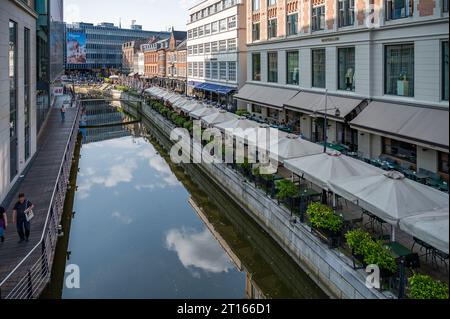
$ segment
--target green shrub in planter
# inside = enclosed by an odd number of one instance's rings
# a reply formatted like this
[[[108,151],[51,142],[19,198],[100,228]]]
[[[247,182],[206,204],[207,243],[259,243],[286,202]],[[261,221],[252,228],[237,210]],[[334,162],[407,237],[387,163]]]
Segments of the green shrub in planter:
[[[368,243],[366,242],[372,241],[370,234],[365,231],[361,229],[358,229],[350,231],[345,235],[345,237],[348,245],[353,251],[356,255],[364,256],[365,252],[368,248],[364,246]]]
[[[183,125],[184,128],[190,132],[192,131],[193,127],[193,122],[191,121],[186,121]]]
[[[432,278],[426,275],[415,274],[408,279],[409,286],[409,290],[408,297],[412,299],[448,299],[449,297],[448,285],[440,281],[433,280]]]
[[[342,230],[343,222],[342,218],[334,213],[333,209],[326,205],[319,203],[313,203],[309,205],[307,211],[308,217],[313,227],[320,229],[328,230],[332,232],[337,233]]]
[[[296,184],[290,180],[284,179],[286,180],[283,180],[277,181],[275,186],[277,191],[277,193],[276,197],[279,201],[283,201],[289,198],[294,198],[298,196],[299,194],[299,190]]]
[[[236,113],[236,115],[241,116],[247,116],[251,114],[246,110],[237,110]]]

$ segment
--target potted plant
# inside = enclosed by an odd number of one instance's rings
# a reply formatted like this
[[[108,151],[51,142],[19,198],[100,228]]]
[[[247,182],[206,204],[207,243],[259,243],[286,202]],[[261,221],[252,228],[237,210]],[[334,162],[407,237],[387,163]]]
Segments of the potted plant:
[[[414,274],[413,276],[408,279],[409,291],[407,296],[411,299],[448,299],[449,297],[448,285],[440,281],[433,280],[430,276],[418,274]]]
[[[283,202],[288,204],[290,209],[291,213],[293,212],[294,199],[298,198],[299,196],[299,190],[296,184],[290,180],[286,179],[282,180],[280,180],[275,183],[275,187],[277,191],[276,196],[278,203]]]
[[[330,248],[337,248],[340,244],[342,235],[343,221],[341,217],[335,214],[332,208],[326,205],[319,203],[313,203],[308,206],[307,212],[308,218],[311,224],[312,230],[316,235],[329,245]]]

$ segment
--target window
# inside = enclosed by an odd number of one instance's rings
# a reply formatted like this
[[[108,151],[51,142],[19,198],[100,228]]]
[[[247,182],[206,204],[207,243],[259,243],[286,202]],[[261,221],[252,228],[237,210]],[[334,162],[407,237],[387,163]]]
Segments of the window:
[[[260,9],[260,0],[252,0],[252,11],[259,11]]]
[[[219,25],[219,29],[221,32],[226,30],[227,28],[227,21],[226,19],[222,19],[221,21],[220,19]]]
[[[198,47],[198,54],[203,54],[204,52],[204,48],[203,44],[199,44]]]
[[[267,0],[267,5],[270,6],[275,6],[277,2],[276,0]]]
[[[270,82],[274,83],[278,82],[278,57],[277,52],[269,52],[268,55],[268,82]]]
[[[216,21],[217,22],[213,22],[211,25],[211,33],[217,33],[219,29],[218,30],[219,26],[218,24],[220,24]]]
[[[417,160],[417,146],[413,144],[392,139],[387,138],[383,138],[383,153],[409,162],[415,164],[416,164]]]
[[[449,99],[449,43],[450,42],[446,41],[442,43],[442,99],[448,101]]]
[[[414,96],[414,44],[403,44],[401,45],[391,45],[385,47],[385,94],[411,97]]]
[[[268,21],[268,39],[277,37],[277,19],[272,19]]]
[[[449,174],[449,170],[448,161],[449,154],[448,153],[440,152],[438,154],[438,171],[447,174]]]
[[[193,77],[198,77],[198,62],[193,62]]]
[[[259,53],[253,53],[252,56],[252,80],[255,81],[261,81],[261,54]]]
[[[226,40],[220,40],[219,43],[219,52],[226,52],[227,48],[226,46],[227,42]]]
[[[262,112],[262,107],[260,105],[252,104],[252,113],[256,113],[261,114]]]
[[[228,62],[228,77],[229,81],[236,81],[237,79],[237,71],[236,62]]]
[[[325,25],[325,5],[321,5],[312,8],[312,31],[316,31],[323,30]]]
[[[325,64],[326,60],[325,49],[313,49],[312,52],[312,86],[314,87],[321,88],[325,88],[326,86],[325,82],[326,80],[326,73]]]
[[[197,38],[198,34],[198,30],[199,29],[195,28],[193,30],[193,38]]]
[[[218,62],[211,62],[211,78],[214,79],[218,79]]]
[[[10,135],[10,180],[12,181],[17,174],[18,151],[17,144],[17,109],[18,103],[17,98],[18,74],[18,55],[17,34],[18,36],[17,27],[17,23],[9,20],[9,47],[8,51],[9,59],[9,69],[10,107],[9,121]]]
[[[204,52],[205,54],[209,54],[211,51],[211,44],[209,43],[205,43],[204,46]]]
[[[236,39],[229,39],[227,42],[228,51],[231,52],[236,51]]]
[[[296,13],[287,16],[287,34],[288,36],[292,35],[296,35],[298,32],[298,13]]]
[[[188,30],[188,39],[192,39],[193,35],[193,34],[192,30]]]
[[[228,18],[228,29],[231,29],[236,28],[237,24],[237,21],[236,16],[233,16]]]
[[[449,0],[443,0],[442,3],[442,10],[443,12],[447,12],[448,14],[449,10]]]
[[[219,79],[222,80],[227,80],[227,63],[225,62],[220,62],[219,65]]]
[[[286,53],[287,57],[287,84],[294,85],[299,85],[299,52],[297,51],[291,51]]]
[[[188,53],[189,57],[191,54],[192,56],[193,50],[192,46],[188,46]]]
[[[197,55],[198,53],[198,46],[197,45],[193,45],[193,55]]]
[[[252,39],[253,41],[257,41],[260,40],[260,24],[259,22],[257,23],[253,23],[252,28]]]
[[[204,35],[204,27],[202,26],[198,28],[198,36],[201,37]]]
[[[204,34],[207,35],[211,34],[211,24],[206,24],[204,27]]]
[[[338,48],[338,88],[341,90],[355,91],[355,83],[354,79],[355,71],[355,47],[349,48]]]
[[[199,62],[198,65],[198,76],[201,78],[205,77],[204,76],[204,66],[203,62]]]
[[[354,0],[339,0],[339,14],[338,18],[339,22],[339,27],[341,27],[350,26],[354,24]]]
[[[206,63],[205,61],[205,78],[211,78],[211,62],[207,61]]]
[[[30,51],[30,30],[25,28],[24,31],[24,123],[25,151],[25,159],[28,160],[30,156],[30,138],[31,133],[30,124],[31,120],[30,117],[31,107],[30,92],[31,88],[30,65],[31,54]]]
[[[412,0],[385,0],[386,14],[386,20],[394,20],[412,16],[413,14],[413,5],[414,1]]]
[[[214,41],[215,42],[211,42],[211,52],[213,53],[217,53],[218,51],[218,42]]]
[[[193,72],[193,67],[192,62],[188,62],[188,76],[192,76]]]

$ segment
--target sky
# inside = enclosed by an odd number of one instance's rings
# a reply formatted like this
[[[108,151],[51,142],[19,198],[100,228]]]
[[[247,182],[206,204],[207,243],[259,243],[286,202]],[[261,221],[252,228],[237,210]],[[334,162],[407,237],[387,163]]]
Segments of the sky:
[[[187,9],[203,0],[64,0],[64,18],[67,23],[78,22],[88,22],[90,23],[111,22],[118,26],[121,19],[122,27],[129,28],[132,20],[136,20],[136,24],[143,25],[143,30],[160,31],[164,31],[173,26],[177,30],[186,30],[186,23],[188,19]]]

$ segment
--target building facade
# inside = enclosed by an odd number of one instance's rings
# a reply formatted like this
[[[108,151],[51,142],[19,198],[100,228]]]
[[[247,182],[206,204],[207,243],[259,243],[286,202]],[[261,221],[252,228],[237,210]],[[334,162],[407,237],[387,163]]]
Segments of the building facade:
[[[229,104],[233,101],[231,94],[236,91],[244,84],[246,77],[246,6],[246,0],[206,0],[189,9],[189,21],[187,25],[188,32],[187,47],[187,63],[188,91],[189,95],[201,93],[204,98],[218,99],[220,103]]]
[[[130,29],[126,29],[118,27],[111,23],[103,23],[96,25],[89,23],[75,23],[66,25],[66,36],[67,40],[66,51],[66,69],[74,71],[95,71],[109,73],[122,70],[122,45],[127,42],[148,39],[152,37],[168,38],[170,33],[164,32],[144,31],[140,26],[135,25]]]
[[[166,51],[166,87],[184,94],[186,91],[186,80],[187,82],[186,73],[187,57],[186,36],[187,36],[186,32],[180,31],[173,31],[170,38],[169,43],[169,47]]]
[[[0,204],[4,199],[11,188],[30,161],[36,150],[36,34],[36,26],[38,15],[35,9],[35,1],[3,0],[0,4],[0,28],[2,36],[0,36],[0,58],[0,105]]]
[[[448,122],[448,37],[448,0],[247,0],[247,14],[248,64],[247,83],[236,96],[255,115],[288,124],[296,131],[306,138],[316,142],[326,140],[345,145],[351,150],[366,158],[391,157],[403,166],[440,174],[448,180]]]
[[[126,74],[133,73],[137,73],[139,70],[136,72],[135,68],[138,63],[138,53],[142,44],[143,44],[149,41],[145,39],[136,40],[125,42],[122,46],[122,73]]]
[[[54,88],[61,87],[60,78],[64,71],[64,49],[65,45],[64,32],[63,9],[63,0],[35,0],[35,9],[39,16],[37,22],[36,39],[37,51],[37,63],[36,67],[37,77],[37,99],[36,103],[37,115],[37,130],[40,131],[50,108],[55,99]]]

